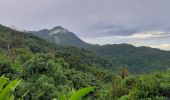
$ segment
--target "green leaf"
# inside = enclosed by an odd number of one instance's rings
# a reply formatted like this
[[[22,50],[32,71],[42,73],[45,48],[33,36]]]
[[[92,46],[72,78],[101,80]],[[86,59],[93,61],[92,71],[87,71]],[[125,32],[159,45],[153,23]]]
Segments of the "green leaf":
[[[79,100],[90,92],[94,90],[96,88],[94,86],[90,86],[90,87],[83,88],[77,91],[71,96],[69,100]]]
[[[10,96],[10,93],[14,91],[17,86],[18,86],[21,81],[21,80],[16,79],[16,80],[11,81],[2,91],[0,94],[0,100],[6,100],[6,99],[8,100],[13,97]]]
[[[3,76],[1,76],[0,79],[0,92],[1,92],[4,86],[7,82],[8,78],[7,78]]]
[[[67,100],[66,95],[64,94],[60,94],[58,98],[60,100]]]

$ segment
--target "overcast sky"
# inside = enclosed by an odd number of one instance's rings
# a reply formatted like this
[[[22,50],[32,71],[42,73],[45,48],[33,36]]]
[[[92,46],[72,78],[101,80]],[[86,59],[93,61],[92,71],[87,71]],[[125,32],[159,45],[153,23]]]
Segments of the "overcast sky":
[[[104,44],[128,43],[138,46],[149,46],[166,50],[170,50],[170,0],[0,0],[0,24],[10,26],[16,26],[25,30],[38,30],[46,28],[51,28],[55,26],[62,26],[75,33],[81,38],[86,41],[91,43]]]

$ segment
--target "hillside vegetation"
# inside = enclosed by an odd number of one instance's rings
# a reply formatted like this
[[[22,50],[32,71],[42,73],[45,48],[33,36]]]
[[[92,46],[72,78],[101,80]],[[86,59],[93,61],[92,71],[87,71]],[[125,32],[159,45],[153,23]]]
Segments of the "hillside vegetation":
[[[148,47],[137,47],[127,44],[115,44],[113,45],[96,46],[95,48],[90,48],[90,50],[96,52],[98,55],[110,58],[113,63],[114,61],[115,67],[121,65],[119,64],[123,64],[122,63],[127,65],[130,71],[130,72],[135,73],[151,72],[154,71],[163,71],[168,69],[170,65],[170,51],[165,51]]]
[[[16,99],[22,97],[26,100],[51,100],[54,98],[59,98],[63,93],[68,98],[78,90],[85,87],[94,86],[96,87],[95,90],[86,95],[83,99],[88,100],[137,100],[142,99],[161,100],[165,100],[170,98],[170,72],[169,70],[162,72],[156,72],[145,74],[141,74],[137,75],[129,73],[127,66],[122,63],[119,68],[117,66],[115,69],[115,62],[114,62],[107,58],[99,56],[92,52],[84,49],[79,49],[75,47],[61,46],[50,43],[38,37],[28,33],[20,32],[16,31],[4,26],[0,26],[0,76],[3,75],[11,80],[20,79],[20,83],[14,92],[12,96]],[[2,83],[0,79],[0,85]]]
[[[146,47],[137,47],[127,44],[120,44],[106,45],[100,46],[102,45],[94,45],[87,43],[82,40],[77,36],[74,33],[70,32],[66,29],[60,26],[57,27],[53,28],[48,30],[48,29],[43,30],[36,32],[31,32],[34,34],[42,38],[42,39],[46,39],[48,41],[59,45],[66,46],[74,46],[78,48],[83,48],[90,51],[95,53],[100,56],[105,57],[106,57],[111,60],[110,61],[114,63],[114,66],[110,66],[110,68],[115,69],[115,68],[118,69],[118,66],[122,64],[126,64],[127,65],[130,72],[133,73],[142,73],[156,71],[164,71],[168,68],[170,68],[170,51],[165,51],[157,49]]]

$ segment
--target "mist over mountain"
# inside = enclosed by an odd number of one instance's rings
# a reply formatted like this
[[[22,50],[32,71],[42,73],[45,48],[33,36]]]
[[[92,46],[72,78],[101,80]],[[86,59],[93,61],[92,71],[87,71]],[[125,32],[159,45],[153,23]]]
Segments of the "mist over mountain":
[[[83,41],[77,36],[75,34],[60,26],[57,26],[51,29],[45,29],[35,32],[37,31],[30,31],[30,33],[32,33],[42,38],[48,40],[46,41],[52,42],[59,45],[69,46],[73,46],[81,48],[87,48],[92,46],[92,45]]]

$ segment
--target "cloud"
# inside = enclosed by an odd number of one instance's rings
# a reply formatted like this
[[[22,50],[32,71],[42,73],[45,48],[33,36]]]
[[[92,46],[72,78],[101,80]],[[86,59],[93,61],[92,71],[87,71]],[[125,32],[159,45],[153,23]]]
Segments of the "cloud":
[[[164,32],[147,32],[149,31],[145,32],[135,33],[134,34],[122,36],[120,35],[107,36],[103,37],[89,38],[84,39],[88,42],[95,44],[99,43],[99,44],[103,45],[108,44],[115,44],[126,43],[131,44],[137,46],[146,46],[150,47],[157,48],[164,50],[170,50],[169,46],[170,42],[170,33]]]
[[[87,29],[87,33],[80,35],[83,37],[93,38],[94,37],[99,37],[116,36],[122,36],[127,38],[126,36],[130,36],[128,38],[148,38],[165,36],[169,36],[170,30],[167,30],[170,28],[164,28],[160,27],[157,25],[149,24],[151,25],[145,25],[141,26],[143,25],[132,24],[128,24],[128,25],[120,23],[119,24],[115,24],[103,22],[99,22],[101,23],[96,23],[92,25],[88,26],[91,27]]]
[[[68,0],[1,0],[0,6],[1,18],[0,16],[1,24],[10,25],[14,25],[22,28],[28,30],[36,30],[44,28],[50,28],[54,26],[63,26],[67,28],[71,31],[77,33],[80,37],[83,34],[87,34],[83,36],[91,35],[93,33],[95,37],[101,34],[101,38],[105,33],[108,37],[113,34],[124,34],[133,33],[139,30],[150,31],[152,30],[161,31],[170,27],[170,20],[169,22],[170,15],[169,11],[170,7],[170,0],[127,0],[129,1],[123,0]],[[99,23],[104,24],[102,28],[93,28],[97,31],[89,31],[92,25],[98,24],[96,27],[100,27]]]
[[[127,36],[124,36],[124,38],[135,39],[150,39],[157,38],[166,37],[170,36],[170,34],[169,33],[159,32],[140,32],[142,33],[138,33]]]
[[[102,22],[98,23],[97,23],[93,25],[90,25],[90,28],[86,30],[88,30],[88,31],[85,35],[85,36],[89,35],[89,37],[104,37],[111,36],[116,35],[114,36],[118,35],[121,36],[125,36],[133,34],[137,32],[139,32],[139,30],[135,25],[131,25],[125,26],[120,24],[120,25],[113,24],[109,23]]]
[[[150,47],[154,48],[158,48],[164,50],[170,50],[170,44],[161,44],[157,45],[153,45]]]
[[[106,43],[109,39],[111,42],[111,40],[115,42],[116,39],[118,43],[119,42],[121,41],[122,43],[125,42],[125,43],[128,42],[133,42],[144,41],[142,42],[146,41],[144,42],[149,41],[155,41],[156,44],[156,40],[157,41],[161,42],[159,40],[166,42],[168,40],[170,43],[169,38],[170,40],[170,33],[166,32],[161,32],[145,31],[147,32],[132,33],[127,34],[123,35],[119,34],[114,34],[110,36],[97,37],[93,38],[86,38],[89,40],[96,41],[96,42],[101,40],[102,41],[106,41],[101,44],[114,44],[112,43]]]

